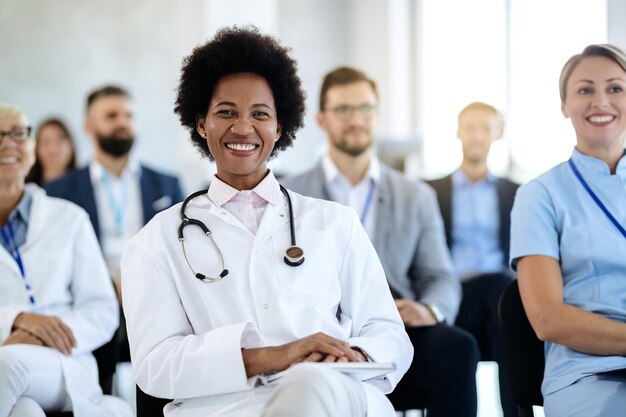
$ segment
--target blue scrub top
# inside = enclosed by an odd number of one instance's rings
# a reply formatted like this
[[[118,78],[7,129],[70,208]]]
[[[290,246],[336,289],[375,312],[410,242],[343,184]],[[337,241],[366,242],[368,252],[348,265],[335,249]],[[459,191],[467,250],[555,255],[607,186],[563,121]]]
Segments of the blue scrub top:
[[[578,180],[566,161],[518,189],[511,216],[511,266],[515,270],[518,258],[528,255],[545,255],[559,260],[564,283],[564,302],[621,322],[626,322],[626,240],[590,196]],[[545,342],[546,363],[542,393],[546,395],[565,387],[585,376],[584,372],[597,372],[607,368],[626,367],[626,356],[597,356],[585,354],[555,343]],[[587,183],[621,225],[626,227],[626,158],[620,159],[615,175],[611,175],[608,166],[604,161],[584,155],[574,149],[572,158]]]

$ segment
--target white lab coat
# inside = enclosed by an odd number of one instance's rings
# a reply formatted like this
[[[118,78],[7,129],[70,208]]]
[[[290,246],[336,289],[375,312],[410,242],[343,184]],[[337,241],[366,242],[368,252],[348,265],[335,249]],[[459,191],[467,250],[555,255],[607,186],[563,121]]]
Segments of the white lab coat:
[[[48,197],[42,189],[32,184],[26,184],[28,191],[33,195],[26,240],[20,249],[26,275],[36,299],[36,305],[30,306],[23,279],[17,264],[9,253],[0,245],[0,341],[4,341],[10,334],[12,325],[17,315],[22,312],[31,312],[59,317],[73,332],[77,345],[70,356],[61,355],[66,388],[71,398],[75,417],[87,417],[111,415],[105,414],[98,404],[102,394],[98,381],[97,365],[91,352],[111,339],[118,325],[119,311],[114,291],[93,230],[86,213],[74,204],[60,199]]]
[[[388,402],[383,394],[391,391],[412,362],[413,350],[392,298],[378,257],[354,211],[338,204],[290,193],[293,203],[297,244],[304,249],[305,263],[298,267],[287,266],[282,259],[290,243],[288,206],[285,199],[278,207],[268,204],[255,237],[229,212],[212,204],[206,195],[195,198],[187,205],[187,216],[204,221],[222,251],[229,274],[219,282],[207,284],[195,278],[185,263],[177,234],[180,218],[180,204],[158,214],[128,245],[122,260],[122,283],[134,376],[139,386],[150,395],[182,401],[180,408],[185,408],[185,398],[196,411],[183,415],[206,416],[218,405],[248,396],[256,381],[246,376],[240,349],[280,345],[321,331],[359,347],[377,362],[395,362],[398,370],[370,383],[366,390],[369,410]],[[221,272],[216,252],[198,226],[187,226],[184,231],[186,249],[192,268],[206,275],[215,276]]]

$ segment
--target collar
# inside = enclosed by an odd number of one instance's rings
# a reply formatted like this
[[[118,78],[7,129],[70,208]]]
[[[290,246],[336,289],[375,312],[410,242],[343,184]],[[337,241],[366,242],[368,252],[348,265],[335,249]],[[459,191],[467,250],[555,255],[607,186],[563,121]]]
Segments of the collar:
[[[342,174],[328,154],[327,154],[321,159],[322,167],[326,181],[330,184],[340,179],[348,184],[352,187],[352,186],[348,179]],[[380,162],[377,157],[372,154],[370,158],[370,161],[367,172],[361,182],[373,180],[375,185],[379,185],[382,171]]]
[[[453,186],[456,187],[465,187],[477,184],[486,183],[491,185],[495,185],[499,179],[494,175],[488,171],[486,177],[482,180],[477,183],[472,182],[459,168],[452,173],[451,177]]]
[[[128,164],[127,165],[122,172],[121,177],[132,176],[134,177],[140,175],[141,166],[139,161],[137,157],[132,153],[129,156]],[[104,166],[95,159],[90,162],[89,168],[90,176],[92,183],[100,183],[105,172],[108,172]]]
[[[32,202],[32,197],[30,188],[25,186],[22,197],[15,208],[13,209],[9,215],[9,222],[11,223],[19,216],[21,221],[28,225],[30,217],[30,210]]]
[[[268,172],[264,179],[251,190],[244,190],[240,191],[219,179],[216,174],[210,184],[207,195],[212,202],[218,207],[220,207],[242,193],[252,193],[276,207],[280,202],[282,193],[280,190],[280,186],[272,171],[268,169]]]
[[[574,147],[571,158],[574,162],[579,169],[579,170],[588,172],[592,174],[606,176],[610,176],[610,171],[608,165],[603,160],[583,154]],[[626,181],[626,159],[623,155],[618,164],[616,170],[616,175]],[[626,149],[624,153],[626,156]]]

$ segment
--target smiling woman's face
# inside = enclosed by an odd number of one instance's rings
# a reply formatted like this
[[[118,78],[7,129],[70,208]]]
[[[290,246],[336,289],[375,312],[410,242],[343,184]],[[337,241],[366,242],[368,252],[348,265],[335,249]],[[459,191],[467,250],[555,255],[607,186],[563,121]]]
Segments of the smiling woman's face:
[[[23,141],[15,141],[10,137],[5,135],[0,143],[0,182],[6,183],[23,182],[31,167],[34,161],[34,154],[33,145],[30,138]],[[21,131],[28,129],[25,123],[17,117],[0,119],[0,132]]]
[[[252,73],[238,73],[222,77],[216,86],[205,116],[198,118],[197,129],[201,136],[206,138],[208,147],[216,163],[218,178],[239,190],[254,188],[267,174],[267,161],[281,132],[278,122],[272,90],[264,78]]]
[[[626,129],[626,73],[618,64],[609,58],[595,56],[582,59],[572,72],[567,84],[567,93],[565,101],[562,105],[563,116],[570,118],[576,132],[578,149],[585,153],[593,155],[595,149],[614,149],[618,151],[623,150],[624,136]]]

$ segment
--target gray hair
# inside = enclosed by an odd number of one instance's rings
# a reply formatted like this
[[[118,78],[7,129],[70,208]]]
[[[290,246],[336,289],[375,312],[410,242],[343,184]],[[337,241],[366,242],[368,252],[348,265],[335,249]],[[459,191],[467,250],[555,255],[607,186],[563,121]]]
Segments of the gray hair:
[[[22,110],[16,106],[11,104],[0,103],[0,120],[11,119],[15,119],[27,126],[28,120],[26,116]]]

